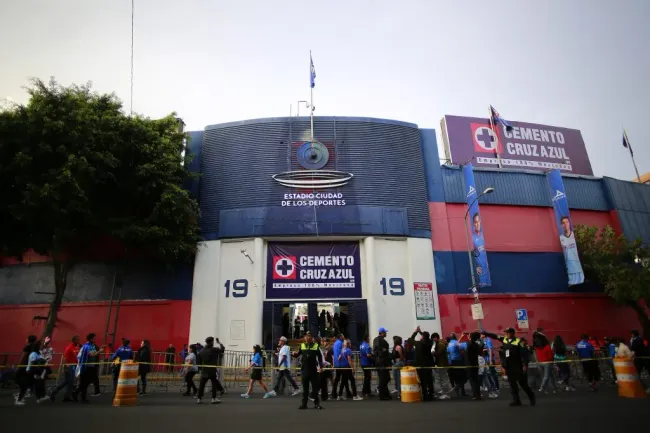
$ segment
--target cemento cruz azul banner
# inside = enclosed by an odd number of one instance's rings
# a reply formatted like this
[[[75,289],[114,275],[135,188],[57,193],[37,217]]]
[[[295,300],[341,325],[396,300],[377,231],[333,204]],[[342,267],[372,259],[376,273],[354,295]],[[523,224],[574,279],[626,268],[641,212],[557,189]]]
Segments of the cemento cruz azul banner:
[[[358,242],[324,242],[302,243],[281,243],[269,242],[268,247],[266,289],[266,299],[320,299],[361,298],[360,255]]]

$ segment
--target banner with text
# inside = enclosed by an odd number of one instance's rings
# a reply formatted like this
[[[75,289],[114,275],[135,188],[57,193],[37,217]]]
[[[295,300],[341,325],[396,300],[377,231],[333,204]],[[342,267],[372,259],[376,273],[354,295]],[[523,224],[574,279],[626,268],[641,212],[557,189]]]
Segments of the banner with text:
[[[472,258],[476,280],[476,284],[480,287],[487,287],[491,286],[491,279],[488,264],[482,227],[482,223],[479,210],[478,196],[475,183],[472,164],[470,162],[463,167],[463,171],[467,202],[469,210],[469,214],[472,239]]]
[[[570,218],[569,208],[561,174],[559,170],[552,170],[547,174],[547,178],[549,187],[557,225],[566,265],[569,286],[584,283],[584,275],[578,253],[572,222]]]
[[[509,130],[498,122],[492,130],[488,119],[445,115],[442,121],[443,137],[446,155],[454,164],[461,164],[473,157],[476,167],[498,167],[497,152],[501,159],[502,167],[540,171],[551,169],[559,169],[565,172],[586,175],[594,175],[580,130],[507,120],[513,127]]]
[[[320,299],[361,298],[361,279],[359,242],[278,243],[269,241],[268,248],[266,288],[266,299]]]

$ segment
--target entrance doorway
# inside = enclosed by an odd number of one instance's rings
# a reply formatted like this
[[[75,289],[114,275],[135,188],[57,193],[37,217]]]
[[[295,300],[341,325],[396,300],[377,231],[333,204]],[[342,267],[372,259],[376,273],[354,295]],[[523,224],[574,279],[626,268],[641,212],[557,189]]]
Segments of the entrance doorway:
[[[269,350],[275,347],[280,336],[286,336],[295,346],[308,330],[315,336],[323,338],[331,338],[341,333],[351,340],[353,347],[358,347],[362,339],[368,332],[368,316],[366,300],[356,300],[352,301],[344,300],[322,301],[274,301],[264,302],[263,327],[264,345]]]

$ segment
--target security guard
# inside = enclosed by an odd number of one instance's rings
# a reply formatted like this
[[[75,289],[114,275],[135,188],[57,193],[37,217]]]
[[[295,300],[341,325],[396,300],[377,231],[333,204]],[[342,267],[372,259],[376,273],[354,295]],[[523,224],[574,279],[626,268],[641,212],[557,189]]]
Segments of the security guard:
[[[486,336],[499,340],[502,344],[501,351],[503,361],[502,365],[506,372],[510,386],[513,399],[509,406],[522,406],[519,393],[519,387],[521,387],[527,395],[530,401],[531,406],[536,405],[536,399],[535,395],[528,384],[527,375],[528,362],[529,358],[525,350],[521,345],[520,339],[515,337],[515,330],[512,328],[508,328],[505,336],[500,337],[495,334],[485,333]]]
[[[388,331],[386,328],[382,327],[378,329],[378,336],[374,338],[372,352],[375,357],[378,376],[378,384],[380,400],[392,400],[388,388],[388,384],[390,380],[390,369],[392,365],[390,360],[389,345],[385,339]]]
[[[319,404],[318,383],[319,385],[319,374],[323,361],[322,355],[318,344],[314,342],[311,333],[307,332],[305,335],[305,342],[301,344],[299,351],[292,354],[295,357],[301,356],[301,376],[303,391],[303,396],[302,403],[299,409],[307,409],[307,404],[309,397],[310,383],[312,390],[312,398],[315,404],[315,409],[323,409]]]

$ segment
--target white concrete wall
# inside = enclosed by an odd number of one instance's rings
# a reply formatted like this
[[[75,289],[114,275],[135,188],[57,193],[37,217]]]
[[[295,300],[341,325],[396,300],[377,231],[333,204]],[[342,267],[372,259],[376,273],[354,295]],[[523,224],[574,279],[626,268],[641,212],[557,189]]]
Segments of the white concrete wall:
[[[376,335],[379,327],[387,328],[390,336],[399,335],[405,338],[409,337],[418,325],[425,331],[441,333],[441,328],[431,244],[429,240],[412,238],[396,240],[373,238],[367,238],[363,241],[362,256],[365,265],[362,270],[363,296],[367,299],[369,312],[369,324],[371,336]],[[416,320],[414,282],[432,283],[435,309],[435,320]]]
[[[206,242],[197,255],[195,266],[190,333],[190,343],[201,342],[208,336],[218,337],[231,350],[251,351],[253,344],[262,344],[262,318],[265,293],[267,246],[262,238]],[[386,327],[391,335],[409,336],[418,325],[428,332],[441,332],[440,319],[431,244],[429,240],[412,238],[395,240],[375,238],[367,238],[361,241],[361,260],[362,294],[368,303],[370,332],[373,337],[380,326]],[[415,282],[432,283],[436,314],[434,320],[416,320],[414,286]],[[253,263],[241,253],[242,249],[247,252]],[[386,288],[385,292],[380,282],[385,279]],[[248,287],[247,292],[243,297],[244,287]],[[229,281],[229,290],[225,289]],[[403,283],[403,291],[399,289]]]
[[[199,253],[195,266],[190,337],[191,342],[202,342],[208,336],[217,337],[230,350],[251,351],[253,344],[262,344],[262,308],[264,297],[265,245],[261,238],[234,241],[210,241],[206,250]],[[247,252],[253,263],[241,253],[242,249]]]

